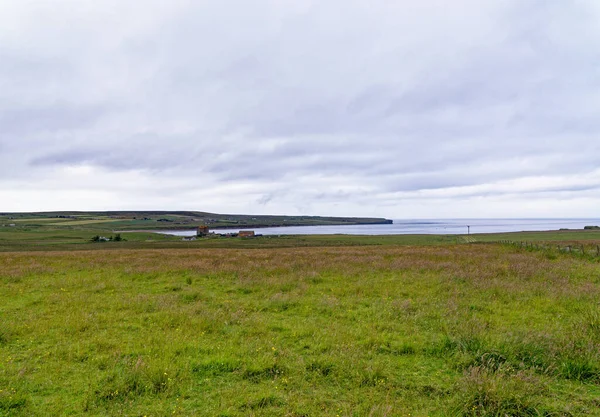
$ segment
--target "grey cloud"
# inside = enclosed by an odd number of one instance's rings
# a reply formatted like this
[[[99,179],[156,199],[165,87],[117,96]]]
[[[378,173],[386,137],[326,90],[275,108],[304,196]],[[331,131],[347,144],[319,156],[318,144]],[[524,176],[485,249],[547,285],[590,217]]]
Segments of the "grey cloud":
[[[59,26],[32,18],[39,6],[13,4],[0,24],[16,24],[13,37],[0,35],[0,173],[8,180],[61,173],[65,167],[88,166],[111,174],[138,171],[154,182],[178,181],[182,190],[195,177],[214,187],[240,185],[260,209],[271,207],[317,207],[325,201],[351,202],[372,207],[388,202],[382,195],[405,195],[417,199],[428,193],[477,186],[488,187],[471,195],[506,195],[507,191],[496,184],[536,176],[592,175],[600,155],[597,137],[600,127],[595,113],[600,104],[600,71],[597,66],[600,31],[595,23],[600,11],[595,2],[489,1],[460,0],[457,4],[433,0],[422,2],[305,2],[294,4],[257,2],[194,3],[175,1],[166,9],[157,1],[142,8],[139,1],[87,4],[95,13],[87,13],[72,0],[65,0],[44,11],[71,24]],[[538,193],[595,192],[594,184],[561,184],[559,190],[540,184]],[[106,21],[93,17],[111,8],[121,10]],[[515,194],[528,195],[534,190],[515,190]],[[448,199],[465,199],[467,192]]]
[[[256,202],[261,205],[265,205],[272,201],[275,197],[276,199],[276,194],[274,193],[268,193],[270,194],[266,194],[257,199]]]
[[[0,113],[0,135],[14,140],[15,135],[25,135],[34,134],[39,132],[48,133],[66,130],[76,130],[86,128],[91,128],[108,110],[102,106],[72,106],[61,104],[56,104],[50,107],[28,108],[18,108],[6,110]]]

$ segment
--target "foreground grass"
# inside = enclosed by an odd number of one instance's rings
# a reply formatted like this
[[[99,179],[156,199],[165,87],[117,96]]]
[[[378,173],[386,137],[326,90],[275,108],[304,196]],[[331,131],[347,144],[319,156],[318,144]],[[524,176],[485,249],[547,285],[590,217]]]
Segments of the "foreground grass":
[[[84,415],[359,416],[425,415],[488,416],[564,416],[599,415],[600,399],[600,271],[597,264],[571,256],[548,257],[543,253],[496,245],[406,246],[263,249],[202,249],[0,253],[0,415]]]

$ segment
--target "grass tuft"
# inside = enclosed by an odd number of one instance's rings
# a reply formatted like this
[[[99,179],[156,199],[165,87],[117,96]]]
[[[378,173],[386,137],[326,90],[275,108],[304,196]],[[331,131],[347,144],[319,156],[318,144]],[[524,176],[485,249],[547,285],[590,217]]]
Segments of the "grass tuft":
[[[559,375],[566,379],[584,382],[594,382],[592,383],[600,382],[600,367],[597,361],[586,358],[578,357],[576,358],[566,359],[561,362],[559,368]]]
[[[0,409],[1,413],[0,414],[9,416],[13,413],[19,412],[27,406],[27,401],[26,397],[20,394],[13,390],[0,390]]]
[[[374,387],[386,385],[388,378],[385,373],[384,369],[380,368],[370,369],[363,370],[360,374],[360,387]]]
[[[600,308],[593,308],[586,313],[585,318],[588,329],[593,336],[600,337]]]
[[[204,377],[214,377],[224,375],[235,372],[241,369],[241,362],[229,359],[222,359],[220,360],[212,360],[197,364],[193,365],[191,369],[193,373],[199,376]]]
[[[474,368],[483,369],[490,373],[499,372],[497,371],[503,370],[510,371],[510,366],[507,367],[507,359],[504,355],[500,353],[495,351],[491,351],[476,355],[471,362],[468,367]]]
[[[189,304],[194,303],[200,300],[201,300],[202,296],[200,293],[196,292],[187,292],[182,294],[181,294],[180,298],[182,303]]]
[[[285,401],[280,397],[273,395],[268,395],[249,402],[244,404],[239,408],[242,410],[252,410],[263,409],[273,407],[280,407],[285,405]]]
[[[457,388],[458,394],[453,405],[449,410],[448,414],[453,416],[488,417],[523,417],[546,416],[545,411],[541,408],[539,397],[545,393],[545,388],[527,374],[519,374],[509,377],[489,372],[485,369],[478,367],[471,367],[459,382]]]
[[[326,377],[330,376],[334,372],[335,368],[335,364],[331,363],[323,362],[313,362],[306,366],[306,369],[308,372],[315,373],[321,376]]]
[[[106,408],[110,407],[115,403],[120,403],[144,396],[154,396],[158,394],[165,393],[173,389],[175,385],[175,380],[165,368],[155,367],[148,367],[140,357],[133,366],[127,365],[125,366],[119,365],[107,376],[101,379],[94,388],[89,391],[84,402],[84,411],[89,411],[94,408],[99,407]]]
[[[285,371],[282,367],[276,364],[265,367],[261,367],[251,368],[246,369],[243,374],[243,378],[255,383],[258,383],[264,380],[271,380],[275,379],[284,375]]]

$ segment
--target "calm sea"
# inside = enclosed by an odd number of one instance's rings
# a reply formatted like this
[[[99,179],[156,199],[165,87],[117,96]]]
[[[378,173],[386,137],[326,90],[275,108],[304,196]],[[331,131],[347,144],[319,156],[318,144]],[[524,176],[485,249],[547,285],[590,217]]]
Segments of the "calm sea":
[[[600,225],[600,219],[447,219],[415,220],[397,219],[393,224],[375,225],[320,226],[303,226],[255,228],[256,233],[268,235],[319,234],[385,235],[396,234],[466,234],[468,225],[472,234],[481,233],[557,230],[562,228],[569,229],[581,229],[588,225]],[[192,236],[196,234],[195,230],[180,231],[165,231],[160,233],[182,236]],[[213,229],[215,233],[237,232],[244,229]]]

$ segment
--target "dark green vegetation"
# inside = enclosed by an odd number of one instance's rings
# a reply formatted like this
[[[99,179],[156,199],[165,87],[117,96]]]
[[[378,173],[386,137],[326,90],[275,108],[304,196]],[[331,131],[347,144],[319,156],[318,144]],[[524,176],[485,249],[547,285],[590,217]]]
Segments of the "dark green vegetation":
[[[69,415],[346,416],[564,416],[600,415],[600,264],[586,258],[493,244],[456,244],[421,246],[367,246],[261,249],[231,249],[127,250],[128,242],[106,242],[115,250],[0,253],[0,415],[23,416]]]

